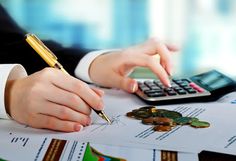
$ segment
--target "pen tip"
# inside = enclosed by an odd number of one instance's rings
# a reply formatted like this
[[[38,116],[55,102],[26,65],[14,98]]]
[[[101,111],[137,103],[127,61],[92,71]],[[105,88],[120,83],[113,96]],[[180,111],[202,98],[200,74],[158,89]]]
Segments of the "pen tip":
[[[111,121],[107,116],[104,111],[101,111],[99,114],[99,116],[105,120],[110,124],[113,123]]]
[[[107,120],[108,124],[111,124],[111,120],[110,119],[106,117],[106,122]]]

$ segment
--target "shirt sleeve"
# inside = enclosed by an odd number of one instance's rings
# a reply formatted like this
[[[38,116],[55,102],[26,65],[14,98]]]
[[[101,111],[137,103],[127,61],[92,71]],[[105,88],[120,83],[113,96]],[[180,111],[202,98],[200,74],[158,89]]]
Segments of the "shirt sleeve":
[[[0,118],[7,119],[9,119],[9,117],[6,111],[5,106],[5,89],[6,83],[8,80],[12,80],[25,77],[27,74],[23,66],[22,66],[18,64],[0,64]]]
[[[109,53],[107,52],[117,51],[117,49],[111,49],[109,50],[104,50],[94,51],[87,54],[80,60],[76,68],[75,69],[75,76],[81,79],[86,82],[91,83],[93,83],[91,79],[90,78],[89,73],[89,69],[91,64],[95,59],[96,58],[101,55],[104,54]]]

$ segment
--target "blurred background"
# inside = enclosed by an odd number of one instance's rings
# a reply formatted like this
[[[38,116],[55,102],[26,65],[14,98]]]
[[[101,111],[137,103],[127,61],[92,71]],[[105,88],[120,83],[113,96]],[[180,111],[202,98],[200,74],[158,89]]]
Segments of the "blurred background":
[[[190,76],[197,73],[211,69],[217,69],[227,74],[236,78],[236,0],[138,0],[0,0],[1,4],[5,7],[13,18],[23,27],[29,31],[35,33],[42,39],[53,39],[61,43],[65,46],[82,46],[86,48],[98,49],[121,48],[127,47],[144,41],[150,37],[156,37],[167,43],[175,44],[182,49],[177,54],[173,55],[175,64],[174,76]],[[146,70],[140,69],[141,73],[146,76],[150,76],[150,73],[147,74]]]

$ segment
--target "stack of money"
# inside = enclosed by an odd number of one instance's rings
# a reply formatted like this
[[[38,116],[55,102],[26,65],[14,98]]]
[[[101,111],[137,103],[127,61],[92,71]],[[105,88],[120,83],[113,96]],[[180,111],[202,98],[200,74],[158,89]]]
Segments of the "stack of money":
[[[205,121],[201,121],[197,118],[193,117],[186,117],[181,114],[181,113],[174,111],[163,109],[158,109],[154,106],[145,106],[140,108],[132,110],[132,111],[127,113],[126,116],[130,118],[135,118],[133,119],[141,120],[142,123],[148,125],[154,125],[154,126],[153,130],[157,131],[162,132],[170,131],[173,127],[180,125],[180,126],[189,125],[192,127],[197,128],[206,128],[210,126],[210,123],[209,123]]]

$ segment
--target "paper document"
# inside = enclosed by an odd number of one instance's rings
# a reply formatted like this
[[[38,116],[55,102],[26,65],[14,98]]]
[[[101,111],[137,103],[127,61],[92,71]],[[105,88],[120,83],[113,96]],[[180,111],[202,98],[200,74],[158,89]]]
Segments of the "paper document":
[[[136,147],[151,148],[172,150],[176,151],[199,152],[203,150],[214,151],[236,155],[236,128],[233,124],[236,120],[235,114],[236,110],[235,105],[222,103],[205,103],[185,104],[179,105],[157,106],[157,108],[163,108],[177,111],[183,114],[183,116],[187,116],[196,117],[203,121],[207,121],[212,125],[208,128],[198,129],[188,126],[177,126],[169,132],[154,132],[151,126],[141,124],[141,122],[137,120],[131,119],[125,116],[127,112],[143,105],[136,97],[120,91],[113,92],[109,90],[108,96],[105,100],[106,106],[106,111],[108,115],[113,117],[114,121],[112,125],[107,125],[100,119],[96,117],[94,124],[92,126],[86,127],[84,131],[77,136],[83,140],[88,140],[99,143],[118,145],[130,145],[134,144]]]
[[[231,92],[233,93],[230,93],[224,96],[218,100],[217,101],[217,102],[222,103],[228,103],[235,104],[236,106],[236,92]]]
[[[5,160],[17,161],[21,160],[28,161],[44,161],[48,160],[59,161],[88,161],[99,161],[103,158],[107,160],[122,161],[135,161],[139,160],[152,161],[169,161],[198,161],[198,155],[190,153],[182,153],[166,151],[149,150],[133,148],[129,148],[113,146],[94,144],[82,143],[77,141],[67,140],[54,139],[45,137],[26,137],[14,134],[15,133],[9,133],[9,135],[1,138],[0,159]],[[96,150],[96,153],[101,154],[106,154],[101,156],[97,157],[92,150]]]
[[[35,136],[44,136],[50,138],[69,140],[76,140],[80,142],[92,142],[90,143],[140,148],[179,151],[197,153],[201,152],[203,150],[225,153],[236,155],[236,126],[234,126],[236,119],[235,115],[236,111],[235,104],[223,103],[202,103],[161,106],[157,106],[157,108],[161,108],[178,111],[179,112],[186,116],[196,117],[211,124],[209,128],[198,129],[188,126],[177,126],[168,132],[155,132],[152,130],[152,126],[144,125],[139,121],[126,117],[126,113],[141,106],[146,105],[135,96],[124,92],[120,90],[105,90],[106,94],[104,98],[105,104],[105,111],[113,120],[112,125],[107,125],[105,121],[93,113],[92,117],[94,121],[92,125],[84,128],[83,132],[65,133],[31,128],[18,124],[13,121],[2,120],[0,123],[0,136],[6,135],[10,132],[13,132],[19,135],[32,137]]]

